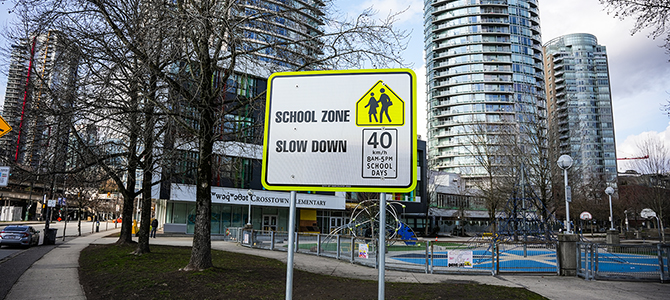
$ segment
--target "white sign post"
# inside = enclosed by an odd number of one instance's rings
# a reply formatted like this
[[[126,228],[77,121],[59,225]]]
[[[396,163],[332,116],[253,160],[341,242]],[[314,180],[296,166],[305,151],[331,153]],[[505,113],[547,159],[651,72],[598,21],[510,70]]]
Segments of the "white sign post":
[[[406,193],[414,190],[417,182],[416,86],[416,75],[410,69],[393,69],[389,70],[360,70],[275,73],[268,80],[263,151],[262,184],[267,190],[291,190],[286,299],[292,299],[293,250],[294,240],[293,228],[295,223],[295,191],[380,192],[380,217],[379,262],[379,299],[384,299],[385,225],[386,192]]]

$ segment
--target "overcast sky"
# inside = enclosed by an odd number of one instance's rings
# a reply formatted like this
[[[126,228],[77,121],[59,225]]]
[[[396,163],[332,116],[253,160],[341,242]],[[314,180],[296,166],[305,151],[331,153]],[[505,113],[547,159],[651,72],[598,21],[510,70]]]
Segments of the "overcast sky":
[[[597,0],[539,0],[543,43],[561,35],[573,33],[589,33],[597,36],[600,45],[606,45],[609,61],[618,157],[631,157],[639,154],[635,148],[635,140],[646,135],[657,135],[662,138],[670,145],[670,120],[661,108],[670,98],[670,56],[660,47],[662,40],[649,39],[645,31],[634,36],[630,34],[634,21],[630,20],[621,21],[607,14]],[[423,0],[345,0],[336,2],[340,9],[352,15],[359,13],[363,8],[374,6],[379,12],[380,17],[394,11],[408,10],[400,17],[398,25],[403,29],[412,31],[410,46],[405,55],[406,61],[412,63],[418,76],[419,96],[419,134],[426,138],[425,105],[425,90],[425,68],[423,54]],[[0,76],[0,103],[4,103],[4,98],[6,85],[7,57],[2,57]],[[0,26],[6,26],[11,17],[8,11],[10,7],[7,1],[0,1]],[[625,163],[619,162],[619,170],[627,169]],[[5,44],[5,40],[0,40],[0,44]]]

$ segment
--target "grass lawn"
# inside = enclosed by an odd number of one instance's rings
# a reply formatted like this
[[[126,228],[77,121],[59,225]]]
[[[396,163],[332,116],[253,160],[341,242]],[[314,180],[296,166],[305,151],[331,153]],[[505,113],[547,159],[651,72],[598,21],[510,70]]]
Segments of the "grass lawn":
[[[213,250],[212,254],[215,267],[201,272],[185,272],[178,269],[187,265],[190,257],[190,248],[152,245],[151,253],[140,256],[130,254],[135,248],[131,246],[123,247],[112,245],[92,245],[81,251],[79,273],[80,281],[85,290],[87,299],[284,299],[286,271],[286,265],[279,261],[261,257]],[[512,288],[484,285],[464,281],[435,284],[393,283],[387,282],[385,294],[387,299],[546,299],[536,294],[522,288]],[[295,269],[294,274],[293,299],[377,299],[377,281],[342,278],[305,272]]]

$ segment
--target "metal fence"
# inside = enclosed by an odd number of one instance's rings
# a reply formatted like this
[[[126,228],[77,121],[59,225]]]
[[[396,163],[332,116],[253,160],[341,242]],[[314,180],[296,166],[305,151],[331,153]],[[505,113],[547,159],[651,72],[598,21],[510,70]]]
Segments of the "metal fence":
[[[495,244],[496,266],[496,273],[534,273],[559,274],[557,258],[557,250],[558,244],[554,241],[548,242],[504,242]]]
[[[385,265],[387,269],[415,272],[430,273],[475,274],[524,273],[558,273],[556,259],[556,243],[525,243],[497,242],[490,240],[445,242],[425,240],[419,241],[387,240]],[[296,233],[296,252],[334,258],[372,267],[379,266],[376,239],[339,235]],[[279,251],[288,251],[288,234],[284,232],[247,230],[239,230],[238,241],[244,246]]]
[[[657,244],[653,245],[598,244],[596,243],[577,243],[577,275],[587,280],[596,279],[639,280],[661,280],[661,282],[670,282],[670,270],[668,264],[670,260],[670,245]]]

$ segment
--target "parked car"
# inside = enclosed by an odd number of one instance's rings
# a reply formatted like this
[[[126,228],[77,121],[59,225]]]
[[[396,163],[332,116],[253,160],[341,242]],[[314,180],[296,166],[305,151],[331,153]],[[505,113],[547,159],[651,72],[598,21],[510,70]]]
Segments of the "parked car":
[[[11,225],[5,227],[0,233],[0,246],[22,246],[29,247],[32,245],[38,245],[40,236],[40,231],[35,230],[32,226],[22,225]]]

